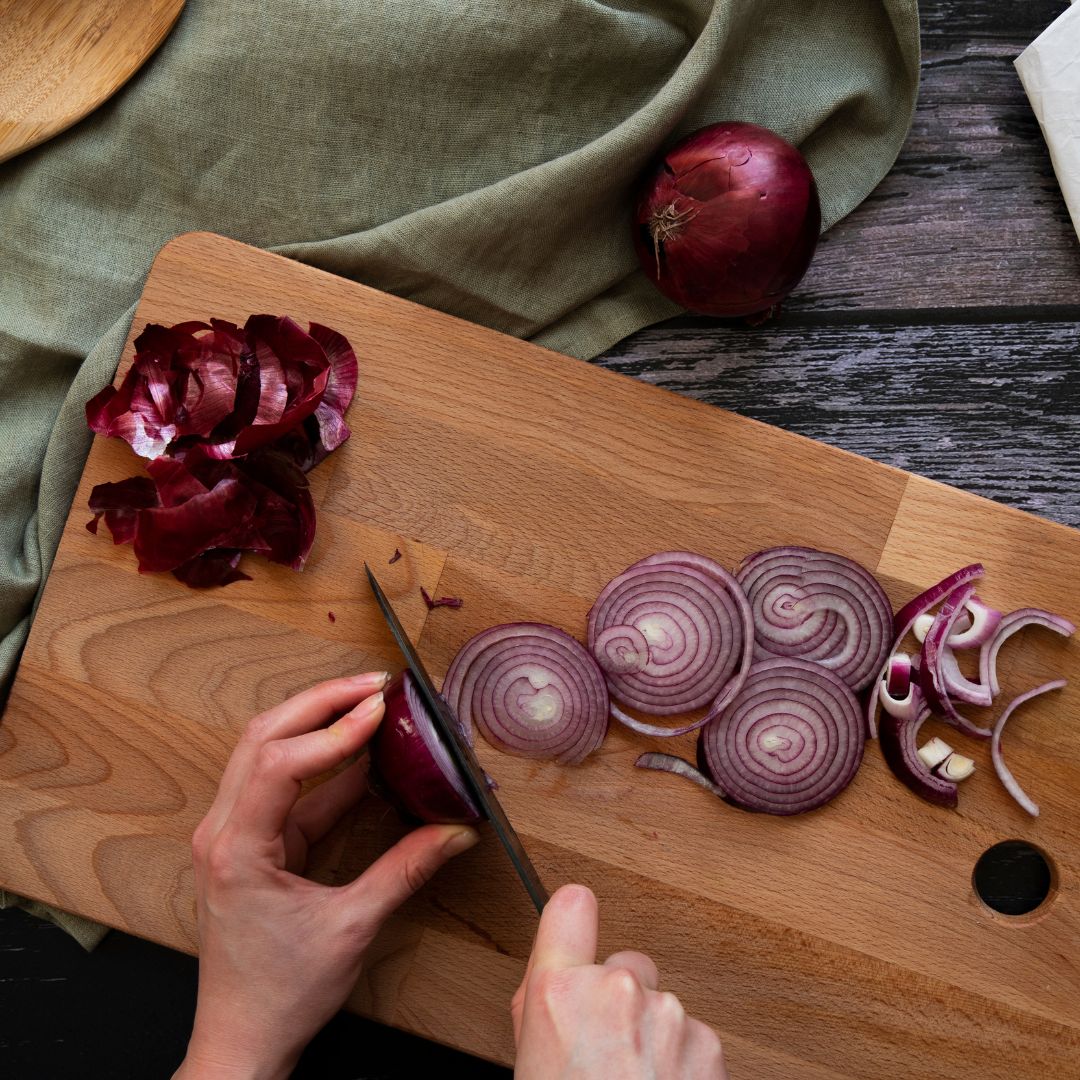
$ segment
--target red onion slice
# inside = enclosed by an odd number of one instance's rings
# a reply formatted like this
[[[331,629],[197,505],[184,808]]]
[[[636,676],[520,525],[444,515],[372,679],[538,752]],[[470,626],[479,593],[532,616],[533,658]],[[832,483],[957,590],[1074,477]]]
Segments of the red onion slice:
[[[984,576],[985,571],[982,563],[973,563],[952,573],[911,600],[898,611],[894,618],[894,631],[898,639],[904,637],[912,628],[916,619],[936,606],[959,587]]]
[[[1000,610],[988,606],[977,596],[972,595],[966,602],[966,607],[971,616],[970,623],[967,627],[951,634],[946,644],[952,649],[974,648],[980,646],[992,636],[1000,623],[1003,616]]]
[[[918,617],[913,624],[912,632],[919,643],[923,643],[936,617],[934,612],[926,612]],[[972,618],[965,604],[965,609],[958,618],[957,622],[954,627],[954,632],[947,643],[951,648],[953,640],[972,627]],[[972,601],[976,598],[972,597]]]
[[[791,658],[775,658],[754,663],[744,686],[731,706],[702,730],[699,741],[699,764],[723,791],[727,801],[751,811],[788,815],[814,810],[832,799],[850,783],[861,761],[865,742],[865,732],[857,699],[849,687],[836,674],[812,662]]]
[[[723,790],[700,771],[684,760],[676,756],[657,752],[649,752],[639,756],[635,762],[635,767],[666,772],[686,778],[713,794],[721,798],[725,798]]]
[[[890,657],[887,665],[886,690],[889,695],[895,699],[902,699],[908,695],[912,679],[912,663],[910,655],[903,653],[898,653]]]
[[[1007,722],[1016,708],[1030,700],[1045,693],[1063,688],[1066,684],[1066,680],[1061,679],[1048,682],[1017,696],[1008,704],[997,721],[993,730],[991,746],[991,757],[996,772],[1006,789],[1021,807],[1034,817],[1039,816],[1039,807],[1022,789],[1005,763],[1000,746],[1002,733]]]
[[[525,757],[552,759],[567,764],[579,762],[602,743],[608,727],[609,698],[603,675],[593,658],[578,641],[556,627],[538,623],[515,623],[494,626],[477,634],[464,645],[451,664],[444,681],[443,694],[466,730],[474,723],[487,742],[503,751]]]
[[[1018,609],[1003,616],[992,638],[983,645],[980,655],[980,674],[981,682],[989,687],[992,694],[997,694],[1000,690],[997,673],[997,655],[1002,645],[1015,633],[1028,626],[1039,626],[1053,631],[1065,637],[1071,636],[1076,630],[1075,624],[1066,619],[1043,610],[1034,608]]]
[[[976,587],[972,581],[955,589],[946,599],[938,613],[923,645],[922,658],[919,675],[921,688],[929,708],[965,733],[978,738],[988,738],[992,735],[989,729],[979,727],[958,712],[949,697],[944,670],[946,643],[956,622]]]
[[[926,707],[924,696],[917,681],[911,680],[908,685],[904,696],[893,695],[885,683],[879,684],[878,691],[881,707],[886,712],[893,718],[906,721],[914,721]]]
[[[673,729],[641,721],[613,705],[611,716],[641,734],[663,737],[685,734],[703,726],[737,696],[751,665],[753,630],[750,607],[735,578],[720,565],[694,552],[661,552],[637,562],[605,586],[590,611],[588,621],[588,646],[605,670],[611,696],[622,705],[655,716],[677,715],[709,705],[709,711],[701,719]]]
[[[882,587],[866,569],[844,556],[803,547],[778,547],[751,554],[737,567],[736,576],[753,610],[755,633],[754,659],[759,660],[774,656],[791,656],[815,662],[833,671],[856,692],[868,686],[888,654],[892,635],[892,609]]]
[[[884,713],[881,719],[880,744],[883,755],[892,772],[899,779],[916,794],[929,802],[948,808],[956,808],[958,800],[957,784],[931,772],[918,754],[917,738],[919,731],[931,714],[929,709],[924,706],[915,718],[901,718]]]
[[[992,705],[992,694],[988,685],[971,681],[960,669],[955,653],[947,644],[941,650],[941,670],[945,688],[950,698],[975,706],[986,707]]]
[[[899,650],[905,637],[912,629],[918,617],[929,611],[958,587],[983,576],[984,570],[982,564],[975,563],[954,572],[911,600],[894,616],[893,625],[895,636],[892,652]],[[867,705],[866,718],[869,735],[872,739],[877,734],[876,719],[880,685],[886,674],[887,658],[881,667],[873,684]]]

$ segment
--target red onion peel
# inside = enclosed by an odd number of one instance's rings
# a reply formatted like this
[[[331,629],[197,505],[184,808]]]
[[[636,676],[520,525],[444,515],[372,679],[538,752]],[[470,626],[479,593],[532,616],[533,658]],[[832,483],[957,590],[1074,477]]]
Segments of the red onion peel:
[[[463,599],[456,597],[451,597],[447,596],[436,598],[432,598],[424,586],[420,586],[420,590],[422,598],[426,606],[429,611],[439,607],[460,608],[463,604]]]

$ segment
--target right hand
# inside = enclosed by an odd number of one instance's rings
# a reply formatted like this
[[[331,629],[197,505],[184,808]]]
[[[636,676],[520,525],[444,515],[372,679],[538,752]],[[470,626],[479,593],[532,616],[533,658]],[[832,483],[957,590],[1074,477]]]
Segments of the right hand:
[[[638,952],[615,953],[602,965],[595,964],[598,933],[598,911],[595,896],[585,886],[567,885],[558,890],[545,906],[528,966],[511,1006],[517,1052],[515,1080],[593,1080],[654,1078],[665,1080],[727,1080],[720,1039],[710,1027],[688,1016],[674,993],[658,991],[659,976],[653,960]]]

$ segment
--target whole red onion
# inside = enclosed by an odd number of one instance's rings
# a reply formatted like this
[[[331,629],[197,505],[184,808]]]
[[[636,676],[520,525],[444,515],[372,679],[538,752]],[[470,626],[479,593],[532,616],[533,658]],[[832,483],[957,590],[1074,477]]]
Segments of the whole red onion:
[[[692,312],[731,317],[767,312],[789,294],[803,277],[813,255],[820,230],[820,207],[814,178],[800,151],[771,130],[749,123],[727,122],[704,127],[675,145],[644,175],[634,214],[634,242],[643,270],[663,294]]]

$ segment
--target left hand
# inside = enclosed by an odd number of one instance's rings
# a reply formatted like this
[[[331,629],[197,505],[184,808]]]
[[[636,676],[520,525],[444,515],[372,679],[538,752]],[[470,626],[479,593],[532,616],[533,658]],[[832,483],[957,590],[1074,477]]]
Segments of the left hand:
[[[187,1056],[175,1077],[286,1078],[307,1042],[342,1005],[359,977],[364,952],[386,919],[448,859],[472,846],[479,837],[465,826],[425,826],[410,833],[350,884],[332,888],[301,877],[310,845],[323,836],[364,793],[366,762],[355,762],[301,798],[301,783],[341,765],[368,742],[382,718],[386,673],[371,673],[319,684],[250,721],[226,768],[215,801],[193,835],[200,959],[197,1013]]]

